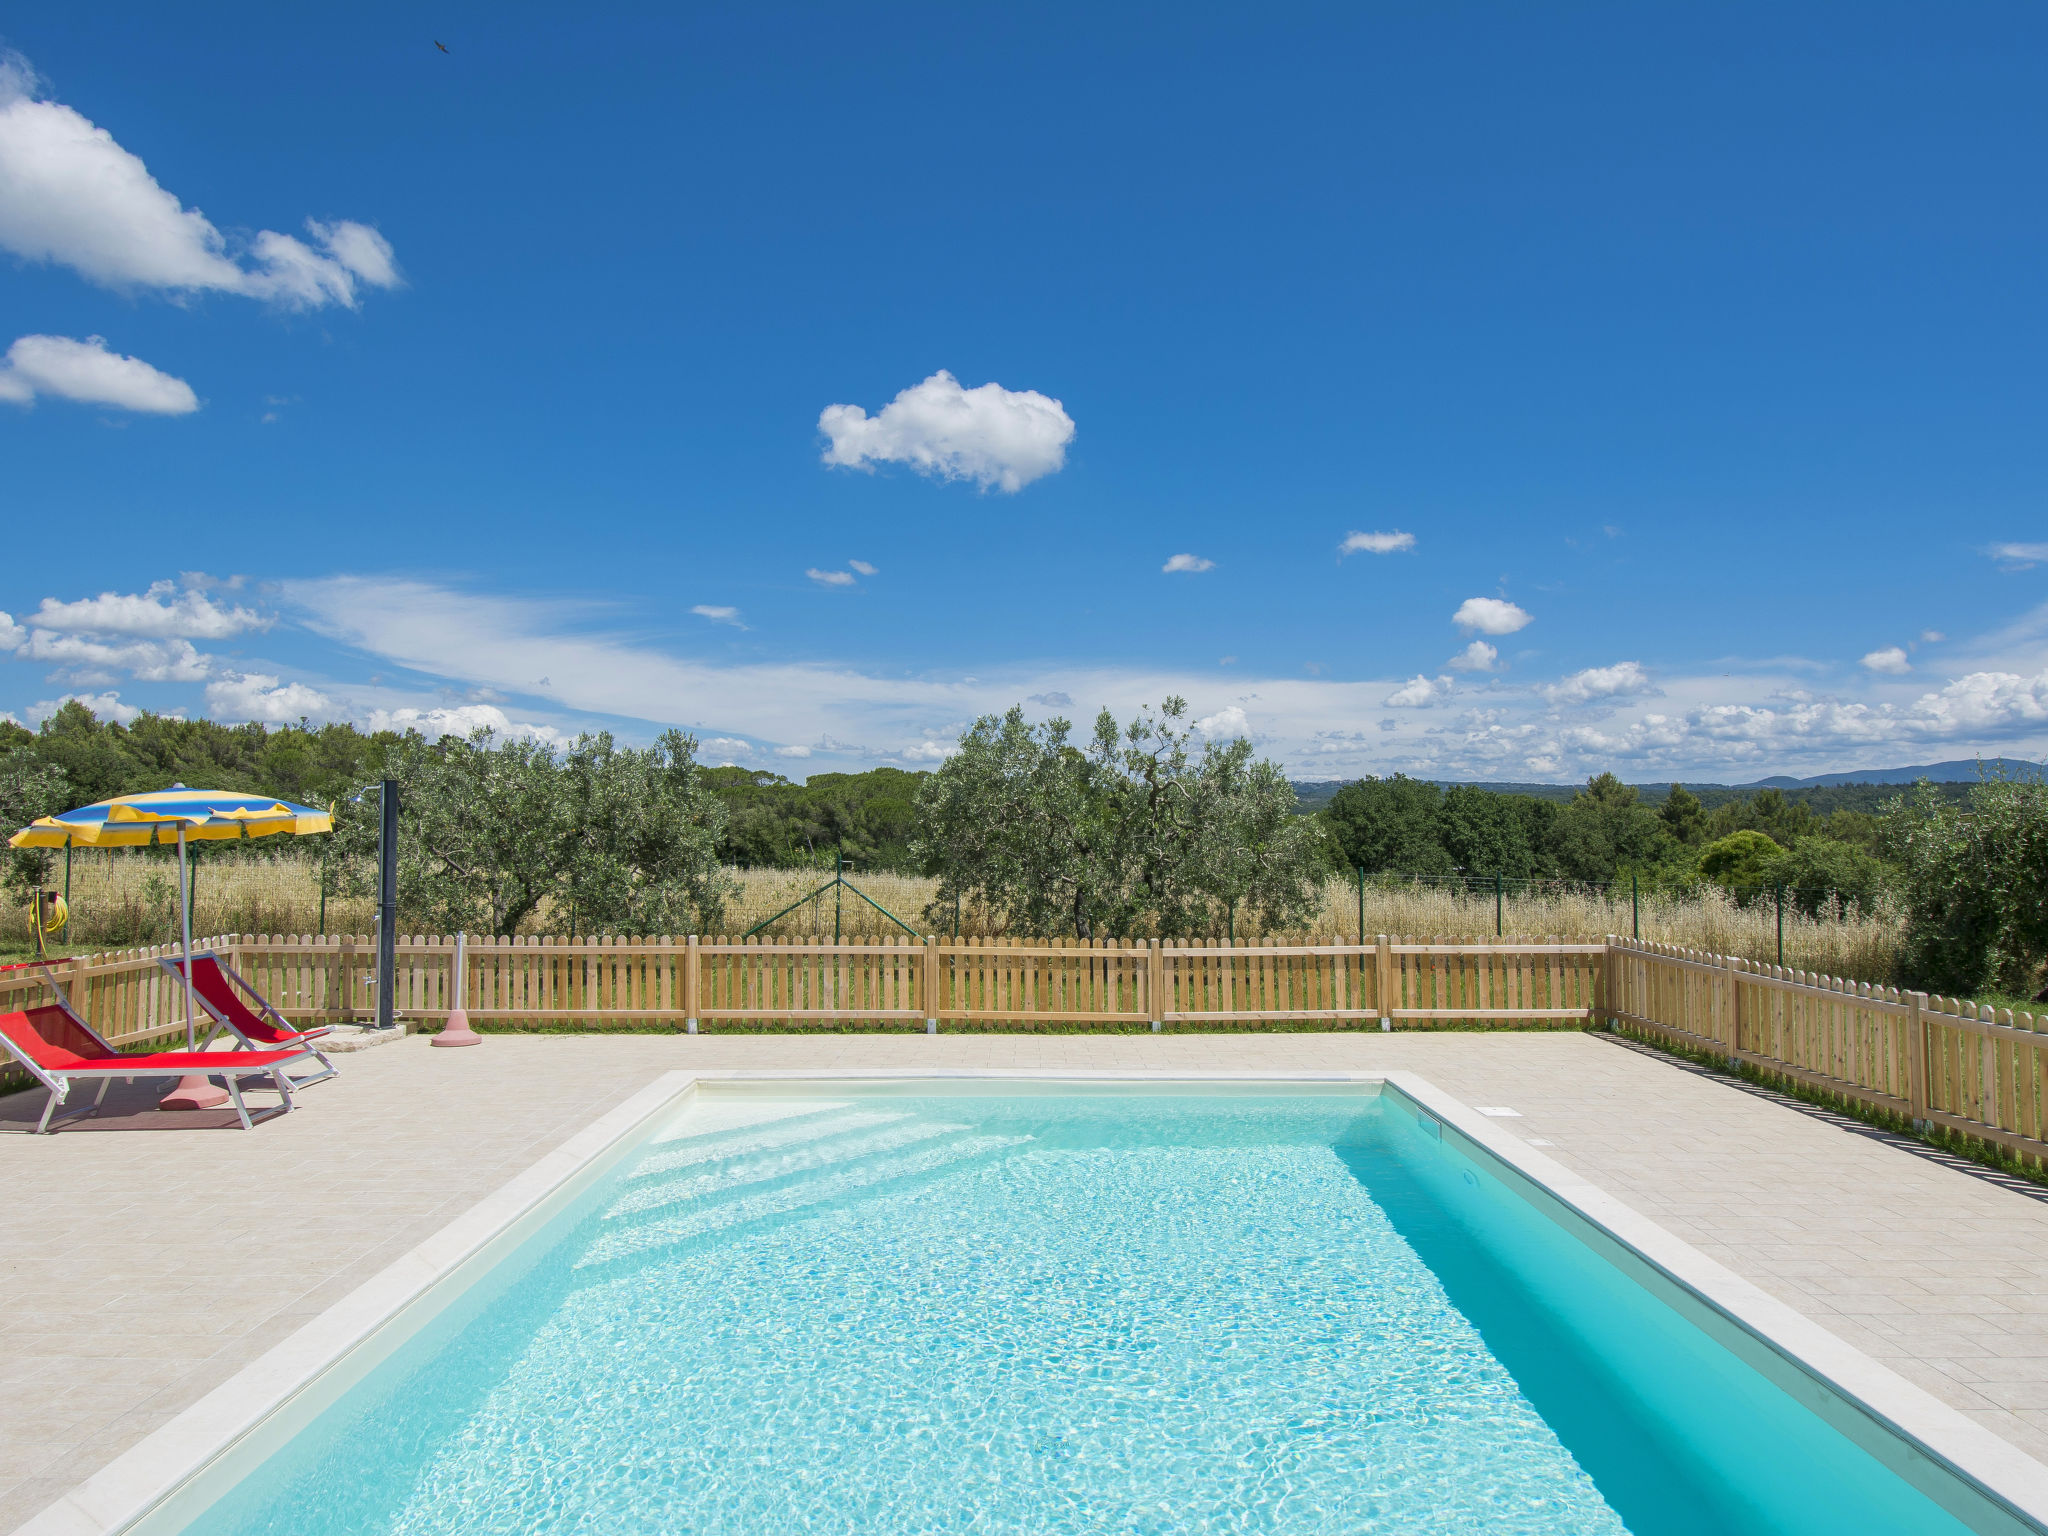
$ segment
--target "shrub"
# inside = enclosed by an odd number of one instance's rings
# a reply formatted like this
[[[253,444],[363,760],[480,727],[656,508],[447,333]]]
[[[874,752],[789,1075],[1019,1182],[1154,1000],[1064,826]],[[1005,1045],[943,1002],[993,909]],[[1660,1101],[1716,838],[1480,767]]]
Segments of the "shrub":
[[[1841,906],[1853,905],[1867,912],[1875,908],[1886,894],[1893,876],[1885,864],[1857,846],[1828,837],[1800,837],[1770,864],[1768,879],[1786,888],[1787,901],[1809,916],[1817,915],[1833,896]]]
[[[1707,845],[1700,854],[1698,864],[1701,873],[1745,902],[1754,900],[1776,879],[1773,872],[1782,852],[1778,844],[1765,833],[1754,830],[1741,830],[1729,834]]]

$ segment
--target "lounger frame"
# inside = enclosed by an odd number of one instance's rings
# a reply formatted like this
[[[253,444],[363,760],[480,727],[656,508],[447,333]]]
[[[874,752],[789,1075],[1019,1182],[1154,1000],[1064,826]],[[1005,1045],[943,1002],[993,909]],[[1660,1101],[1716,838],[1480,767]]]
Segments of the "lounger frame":
[[[331,1032],[329,1025],[303,1029],[287,1021],[257,990],[216,951],[194,951],[191,961],[211,960],[259,1014],[291,1038],[290,1044],[303,1048],[320,1065],[321,1071],[293,1080],[294,1087],[303,1088],[335,1076],[338,1071],[328,1056],[309,1043]],[[283,1049],[285,1045],[253,1040],[195,986],[191,996],[214,1024],[199,1045],[203,1050],[225,1032],[238,1042],[234,1049]],[[182,956],[157,956],[158,962],[183,989],[185,977],[181,968]]]

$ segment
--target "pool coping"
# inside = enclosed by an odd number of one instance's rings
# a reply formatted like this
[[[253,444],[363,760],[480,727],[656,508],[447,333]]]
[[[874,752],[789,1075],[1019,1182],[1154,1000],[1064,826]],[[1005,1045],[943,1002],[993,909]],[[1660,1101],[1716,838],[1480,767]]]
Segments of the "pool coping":
[[[107,1465],[14,1530],[14,1536],[114,1536],[132,1529],[385,1327],[659,1114],[681,1103],[701,1082],[892,1083],[921,1080],[1073,1083],[1389,1085],[1472,1144],[1509,1167],[1714,1310],[2039,1530],[2048,1531],[2048,1467],[1884,1365],[1413,1072],[903,1067],[899,1068],[680,1069],[664,1073],[516,1175],[450,1223],[113,1459]]]

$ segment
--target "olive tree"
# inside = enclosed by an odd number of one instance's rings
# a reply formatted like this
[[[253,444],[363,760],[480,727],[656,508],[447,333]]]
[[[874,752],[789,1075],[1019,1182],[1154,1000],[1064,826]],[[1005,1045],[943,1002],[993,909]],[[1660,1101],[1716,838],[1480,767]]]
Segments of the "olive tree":
[[[0,754],[0,839],[9,836],[38,818],[71,809],[72,795],[69,780],[63,768],[46,761],[27,750],[18,748]],[[9,882],[28,889],[47,883],[53,857],[47,848],[10,849],[7,870]]]
[[[1899,870],[1899,890],[1908,921],[1901,963],[1904,981],[1933,990],[1966,994],[1995,986],[2007,991],[2032,993],[2048,955],[2048,783],[1998,779],[1973,786],[1965,803],[1944,801],[1924,782],[1889,810],[1884,828],[1887,850]]]
[[[1102,710],[1085,745],[1073,742],[1071,722],[1057,718],[1031,726],[1020,708],[980,719],[960,738],[960,750],[923,786],[916,854],[941,885],[925,915],[935,922],[958,898],[987,904],[1013,933],[1124,937],[1142,929],[1177,936],[1229,927],[1241,916],[1270,928],[1300,922],[1315,906],[1322,860],[1316,825],[1295,814],[1293,791],[1276,764],[1254,760],[1249,740],[1196,742],[1183,699],[1171,698],[1123,726]]]
[[[699,780],[693,738],[671,730],[646,750],[619,747],[607,732],[582,737],[564,749],[532,737],[497,738],[488,731],[431,742],[412,732],[386,751],[386,775],[397,782],[400,796],[399,901],[406,918],[441,931],[465,928],[512,934],[547,905],[554,920],[583,932],[663,932],[714,927],[734,887],[715,857],[725,808]],[[373,888],[378,809],[373,798],[342,806],[335,848],[345,887],[365,894]]]
[[[932,921],[962,897],[980,900],[997,912],[1011,931],[1037,935],[1069,932],[1082,937],[1127,930],[1130,916],[1123,851],[1107,785],[1114,772],[1116,725],[1105,715],[1086,748],[1072,744],[1070,722],[1059,718],[1032,727],[1019,706],[1002,717],[981,717],[959,739],[959,749],[920,790],[913,854],[941,884],[925,915]]]

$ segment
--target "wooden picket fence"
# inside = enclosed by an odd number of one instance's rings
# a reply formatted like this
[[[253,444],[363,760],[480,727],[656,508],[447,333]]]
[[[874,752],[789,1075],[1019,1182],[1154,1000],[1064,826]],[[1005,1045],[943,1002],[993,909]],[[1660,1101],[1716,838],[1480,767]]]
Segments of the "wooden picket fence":
[[[472,1022],[593,1029],[726,1024],[795,1027],[864,1023],[1006,1029],[1081,1026],[1176,1028],[1294,1023],[1347,1027],[1622,1025],[1674,1045],[1748,1065],[1928,1126],[1947,1127],[2048,1164],[2048,1018],[1631,939],[1447,942],[1339,936],[1315,943],[891,939],[833,943],[686,937],[467,940],[464,1002]],[[301,1024],[367,1022],[375,1008],[374,941],[368,936],[227,935],[197,942],[220,952],[288,1019]],[[106,1038],[126,1048],[165,1043],[185,1032],[183,989],[156,960],[175,950],[154,948],[67,959],[51,967],[76,1007]],[[396,942],[395,1007],[407,1022],[438,1026],[453,1005],[455,939],[404,935]],[[35,1003],[45,985],[35,968],[0,972],[0,1013]]]
[[[1668,1043],[1740,1063],[1909,1120],[1918,1128],[1940,1127],[1996,1144],[2037,1165],[2048,1164],[2048,1017],[1842,979],[1662,944],[1612,939],[1608,1011],[1618,1022]]]
[[[496,938],[467,940],[464,1003],[472,1022],[602,1029],[713,1024],[800,1027],[861,1023],[988,1028],[1247,1025],[1320,1022],[1334,1027],[1431,1023],[1584,1025],[1598,1019],[1607,947],[1556,940],[1471,944],[1337,938],[1310,944],[1123,941],[893,940],[791,942],[685,936],[611,939]],[[368,936],[235,935],[209,941],[288,1019],[304,1025],[366,1021],[375,1009],[374,941]],[[183,1029],[182,995],[149,951],[62,961],[55,970],[93,1025],[119,1044],[144,1044]],[[395,945],[394,1007],[405,1020],[438,1026],[452,1006],[455,942],[448,936],[401,936]],[[32,973],[15,973],[14,990],[25,997],[40,985]]]

